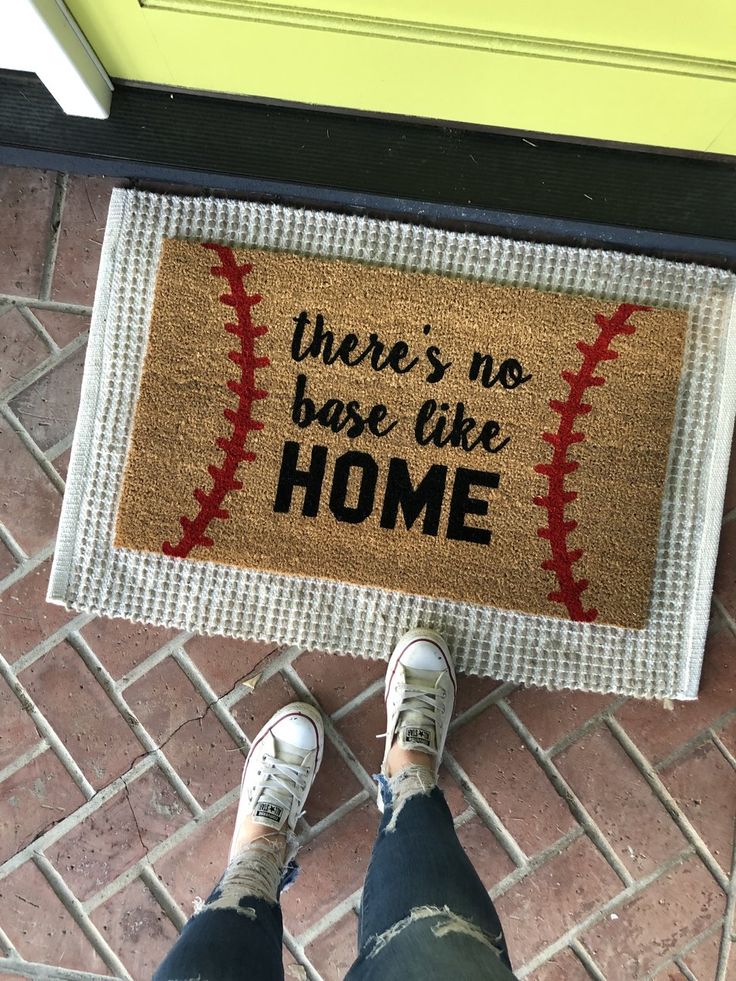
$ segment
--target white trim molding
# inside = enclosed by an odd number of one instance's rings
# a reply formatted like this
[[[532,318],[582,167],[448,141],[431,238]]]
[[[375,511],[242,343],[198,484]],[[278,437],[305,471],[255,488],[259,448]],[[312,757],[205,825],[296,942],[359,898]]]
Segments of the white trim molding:
[[[109,116],[113,86],[100,62],[62,0],[7,0],[4,15],[4,44],[0,56],[3,67],[24,69],[35,72],[66,114],[104,119]]]

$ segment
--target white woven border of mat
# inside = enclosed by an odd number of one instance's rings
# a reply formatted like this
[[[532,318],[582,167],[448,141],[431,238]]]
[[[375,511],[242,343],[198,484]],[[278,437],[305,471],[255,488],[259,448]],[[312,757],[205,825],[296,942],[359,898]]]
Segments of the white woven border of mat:
[[[416,625],[431,626],[447,634],[461,671],[556,688],[574,688],[647,697],[694,698],[697,693],[705,641],[736,400],[734,306],[736,277],[724,271],[636,256],[521,242],[372,219],[237,201],[172,197],[116,189],[110,207],[89,342],[80,407],[48,598],[77,610],[198,632],[272,641],[384,659],[403,630]],[[292,250],[310,255],[358,259],[413,270],[437,271],[487,281],[657,305],[675,305],[689,310],[689,325],[664,494],[648,627],[642,631],[535,616],[323,580],[287,576],[113,548],[116,513],[145,348],[161,241],[170,236],[203,238],[226,244]]]

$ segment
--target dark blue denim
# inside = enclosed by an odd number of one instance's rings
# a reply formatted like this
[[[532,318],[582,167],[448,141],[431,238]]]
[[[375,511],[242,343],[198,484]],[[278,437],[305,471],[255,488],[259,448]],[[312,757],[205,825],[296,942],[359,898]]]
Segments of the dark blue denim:
[[[440,790],[436,787],[428,794],[418,794],[405,802],[391,831],[392,805],[387,802],[366,876],[360,912],[357,958],[346,978],[352,981],[513,981],[512,973],[499,919],[487,892],[456,836],[450,811]],[[239,906],[254,912],[247,914],[227,909],[203,910],[188,922],[177,942],[154,975],[154,981],[282,981],[282,919],[280,906],[245,896]],[[217,886],[207,901],[218,898]],[[384,782],[384,801],[390,796]]]

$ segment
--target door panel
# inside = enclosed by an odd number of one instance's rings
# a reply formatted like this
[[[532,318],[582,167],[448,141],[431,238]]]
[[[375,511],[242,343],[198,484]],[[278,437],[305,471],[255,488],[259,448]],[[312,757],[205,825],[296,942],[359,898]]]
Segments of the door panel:
[[[643,4],[638,0],[622,0],[614,5],[591,5],[589,0],[490,4],[476,0],[434,2],[373,0],[367,16],[365,0],[332,0],[319,6],[302,2],[225,0],[70,0],[69,6],[111,76],[178,87],[487,125],[526,131],[724,153],[736,153],[736,63],[732,40],[736,35],[736,7],[727,0],[703,0],[697,9],[681,0]]]
[[[463,0],[454,4],[444,0],[402,0],[401,5],[392,0],[337,0],[324,3],[293,0],[138,0],[141,7],[257,21],[285,22],[297,25],[312,22],[348,32],[377,33],[393,36],[403,30],[432,31],[438,41],[457,32],[466,32],[471,36],[508,34],[512,38],[609,47],[622,47],[631,51],[669,53],[727,60],[733,58],[736,33],[736,6],[717,0],[704,0],[696,9],[687,0],[657,0],[645,5],[639,0],[619,0],[615,5],[591,4],[590,0],[532,0],[490,3],[486,0]]]

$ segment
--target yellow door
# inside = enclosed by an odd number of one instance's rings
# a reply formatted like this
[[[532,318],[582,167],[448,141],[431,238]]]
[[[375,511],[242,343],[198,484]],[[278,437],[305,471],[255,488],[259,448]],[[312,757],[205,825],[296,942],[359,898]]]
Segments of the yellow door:
[[[476,124],[532,132],[719,153],[736,153],[736,4],[731,0],[618,0],[613,5],[581,0],[411,0],[311,0],[66,0],[110,76],[170,86]]]

